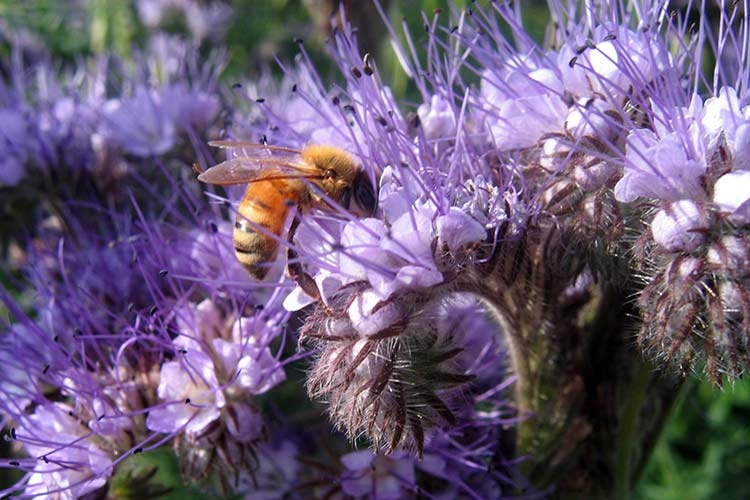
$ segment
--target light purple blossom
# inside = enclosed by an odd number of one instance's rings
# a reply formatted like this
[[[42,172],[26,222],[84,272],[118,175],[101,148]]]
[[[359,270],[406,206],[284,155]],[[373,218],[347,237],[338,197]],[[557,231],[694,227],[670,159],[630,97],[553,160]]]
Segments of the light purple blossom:
[[[610,105],[605,100],[587,97],[579,99],[570,109],[564,121],[565,130],[572,136],[577,138],[586,137],[597,137],[607,140],[615,135],[615,128],[611,119],[606,115],[607,111],[613,111]]]
[[[219,418],[221,409],[225,406],[225,399],[219,388],[212,361],[208,355],[196,349],[184,349],[184,360],[169,362],[162,364],[157,396],[170,404],[150,410],[146,424],[150,430],[171,434],[184,428],[188,435],[198,436],[213,422]]]
[[[445,244],[451,252],[457,252],[473,244],[477,244],[486,238],[486,232],[482,225],[470,215],[465,213],[456,207],[451,207],[447,214],[438,216],[435,221],[435,228],[438,244]]]
[[[450,139],[455,135],[457,128],[457,119],[455,111],[447,100],[434,94],[430,99],[429,103],[423,103],[418,107],[417,112],[420,121],[420,125],[424,131],[425,136],[428,140],[445,139]]]
[[[501,150],[518,149],[534,145],[543,135],[561,131],[568,107],[563,100],[563,83],[555,72],[549,68],[539,67],[531,61],[519,60],[510,62],[498,73],[487,71],[482,75],[481,98],[488,106],[487,118],[490,137]]]
[[[330,220],[313,220],[310,216],[300,226],[297,232],[301,247],[305,249],[304,255],[310,256],[320,269],[313,276],[324,300],[337,290],[342,284],[349,283],[364,276],[341,272],[340,263],[342,256],[335,248],[340,242],[342,235],[342,222]],[[294,286],[284,300],[285,310],[294,311],[300,310],[314,301],[298,286]],[[277,259],[275,265],[271,267],[269,275],[272,280],[284,280],[283,259]]]
[[[735,163],[735,168],[742,169],[748,169],[746,153],[750,144],[750,107],[741,108],[736,91],[733,87],[721,87],[718,96],[707,99],[703,107],[703,113],[701,117],[701,123],[705,135],[704,140],[709,150],[715,147],[720,138],[726,141],[730,151],[739,164]]]
[[[343,492],[354,497],[368,497],[380,500],[397,500],[414,491],[416,484],[415,464],[412,457],[402,452],[397,452],[387,456],[374,453],[370,450],[365,450],[342,455],[341,460],[346,470],[341,480]]]
[[[651,223],[651,231],[655,242],[669,252],[682,251],[690,251],[694,250],[704,243],[706,238],[705,234],[709,227],[709,218],[704,208],[691,200],[680,200],[668,204],[655,215]]]
[[[28,137],[32,135],[32,127],[25,113],[19,110],[9,109],[0,109],[0,187],[13,186],[17,185],[27,173],[28,163],[33,152],[28,149],[32,144]]]
[[[353,300],[347,311],[349,319],[354,330],[363,337],[374,336],[380,332],[390,327],[400,321],[404,313],[399,304],[391,302],[383,303],[382,298],[376,290],[365,290]]]
[[[164,404],[151,410],[145,424],[152,430],[165,433],[172,433],[184,429],[188,436],[198,436],[203,434],[208,426],[220,418],[226,406],[238,400],[266,392],[286,379],[282,366],[271,354],[267,346],[262,344],[265,340],[254,337],[257,320],[252,318],[241,318],[232,323],[231,338],[226,340],[215,335],[224,329],[222,316],[214,304],[208,298],[199,304],[178,312],[178,330],[182,333],[174,341],[175,350],[179,353],[179,359],[162,364],[157,396]],[[251,432],[253,438],[258,436],[261,426],[258,422],[256,432]],[[249,431],[233,428],[233,432],[243,435]],[[266,325],[261,323],[258,333],[262,333]],[[242,420],[249,422],[257,418],[254,414],[252,419],[246,417]]]
[[[285,495],[292,495],[295,490],[295,484],[303,476],[304,466],[298,459],[300,455],[300,448],[291,440],[284,439],[277,442],[271,441],[260,446],[258,450],[259,457],[257,469],[244,480],[245,486],[239,489],[246,494],[245,498],[263,500],[275,500]]]
[[[262,317],[243,317],[234,322],[232,328],[232,342],[223,342],[222,357],[227,369],[236,365],[237,375],[236,384],[238,389],[254,395],[263,394],[284,381],[286,377],[283,367],[279,360],[273,356],[267,344],[278,335],[281,328],[281,320],[286,318],[286,314],[278,314],[276,319],[266,320]]]
[[[415,211],[405,213],[391,223],[388,229],[382,224],[378,227],[370,227],[370,230],[379,236],[377,250],[365,246],[357,242],[363,250],[358,256],[361,261],[366,259],[365,271],[368,280],[384,299],[401,289],[429,287],[442,281],[442,275],[435,264],[431,247],[433,238],[431,207],[427,205],[417,206]]]
[[[701,182],[701,177],[706,171],[706,164],[689,157],[679,136],[675,133],[659,138],[652,131],[641,129],[630,132],[627,141],[627,155],[628,163],[624,174],[615,187],[615,195],[621,202],[632,202],[638,197],[656,198],[667,201],[675,201],[685,198],[700,200],[705,198],[706,194]]]
[[[232,9],[229,5],[219,2],[211,2],[206,4],[191,0],[139,0],[136,4],[137,11],[141,21],[144,25],[152,29],[157,29],[160,25],[167,24],[174,18],[181,17],[189,30],[190,35],[197,41],[209,40],[220,41],[230,23]]]
[[[176,127],[184,132],[199,131],[205,130],[209,125],[213,123],[220,111],[220,105],[218,96],[202,89],[192,89],[183,83],[173,83],[160,89],[161,99],[163,103],[163,109],[167,117],[172,120]]]
[[[717,180],[714,186],[713,201],[721,212],[726,213],[733,222],[744,225],[750,223],[750,171],[744,170],[725,174]],[[747,149],[742,156],[747,156]]]
[[[455,204],[463,213],[468,215],[487,229],[496,227],[509,218],[503,203],[507,201],[512,201],[514,195],[511,190],[505,192],[482,176],[478,175],[472,179],[466,180],[462,186],[458,187]],[[476,230],[469,230],[468,234],[477,235]]]
[[[36,332],[32,326],[21,323],[16,323],[6,330],[0,348],[0,361],[4,367],[3,377],[0,381],[0,393],[6,396],[4,412],[24,411],[31,403],[38,390],[38,383],[35,376],[28,371],[28,360],[30,359],[37,363],[44,363],[53,358],[45,343],[34,342]],[[27,352],[27,359],[19,359],[15,354],[22,351]]]
[[[110,100],[105,106],[104,111],[106,121],[108,125],[109,140],[119,145],[128,153],[141,157],[146,157],[164,154],[174,146],[176,138],[175,122],[167,114],[164,109],[165,103],[161,93],[140,88],[131,98]]]
[[[675,201],[680,198],[703,200],[707,197],[703,179],[710,159],[720,154],[719,150],[724,147],[731,156],[733,169],[744,170],[747,156],[744,152],[750,138],[750,119],[740,107],[735,89],[722,86],[718,96],[707,99],[703,104],[698,96],[693,95],[688,106],[679,107],[661,106],[652,101],[654,112],[654,132],[643,129],[632,131],[628,137],[627,154],[628,161],[623,178],[618,182],[615,191],[619,200],[629,202],[640,196],[668,201]],[[716,188],[708,186],[709,192]]]
[[[62,497],[73,499],[95,491],[105,486],[112,471],[113,459],[107,453],[97,446],[89,431],[70,415],[73,408],[60,403],[39,406],[34,413],[24,420],[16,431],[16,435],[25,441],[28,453],[37,460],[37,464],[26,480],[25,495],[40,495],[61,493]]]
[[[397,291],[429,287],[441,283],[443,278],[434,255],[434,246],[445,244],[451,252],[457,252],[486,238],[486,231],[476,219],[452,207],[446,215],[440,215],[437,208],[423,188],[388,166],[381,175],[379,210],[384,220],[368,219],[360,221],[352,221],[345,225],[341,233],[339,250],[331,254],[332,246],[327,251],[319,250],[321,270],[315,277],[320,289],[326,294],[335,284],[339,286],[359,280],[366,280],[372,287],[371,293],[381,301],[386,300]],[[375,319],[369,317],[369,311],[378,304],[368,300],[369,307],[358,301],[352,304],[353,320],[357,324]],[[286,302],[287,307],[294,309],[306,304],[298,289]],[[379,320],[371,325],[376,330],[385,326]],[[329,269],[337,269],[334,274]]]
[[[566,90],[576,98],[602,96],[611,103],[616,103],[633,91],[631,87],[635,84],[642,88],[671,65],[671,58],[662,41],[658,39],[656,34],[648,30],[634,31],[623,25],[605,22],[594,28],[592,33],[576,33],[575,28],[571,31],[571,38],[561,49],[556,59]]]

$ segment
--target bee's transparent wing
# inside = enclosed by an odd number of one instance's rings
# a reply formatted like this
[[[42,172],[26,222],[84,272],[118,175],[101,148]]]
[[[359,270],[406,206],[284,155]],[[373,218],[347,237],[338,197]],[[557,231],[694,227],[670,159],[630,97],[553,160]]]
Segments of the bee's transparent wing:
[[[213,141],[208,145],[229,149],[231,158],[207,169],[197,177],[201,181],[210,184],[224,185],[243,184],[263,180],[293,178],[302,178],[311,179],[320,177],[321,173],[314,167],[309,166],[303,159],[299,150],[283,147],[258,144],[240,141]]]
[[[272,157],[282,158],[286,157],[290,159],[299,157],[300,151],[297,149],[280,146],[256,143],[238,140],[221,140],[217,141],[210,141],[208,144],[213,147],[216,147],[228,150],[228,156],[233,157]]]

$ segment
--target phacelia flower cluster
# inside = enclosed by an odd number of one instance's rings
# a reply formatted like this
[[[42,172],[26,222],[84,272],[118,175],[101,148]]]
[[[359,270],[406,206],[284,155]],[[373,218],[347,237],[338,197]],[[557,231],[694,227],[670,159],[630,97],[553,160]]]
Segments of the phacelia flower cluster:
[[[718,94],[705,100],[694,94],[685,105],[658,110],[653,130],[636,129],[628,137],[625,174],[614,190],[619,199],[632,201],[637,198],[647,198],[650,210],[644,215],[650,227],[639,240],[637,249],[650,278],[638,302],[645,317],[640,339],[648,351],[683,371],[690,370],[697,361],[707,359],[706,371],[717,384],[725,374],[731,377],[739,377],[748,365],[748,285],[747,264],[750,260],[746,213],[750,196],[743,156],[747,145],[748,109],[740,105],[737,92],[732,86],[720,87]]]
[[[115,58],[98,59],[59,78],[45,62],[25,67],[19,51],[11,82],[3,82],[4,148],[9,160],[3,197],[17,222],[3,229],[8,268],[3,273],[4,330],[1,355],[6,367],[0,381],[2,423],[14,456],[2,458],[2,465],[20,471],[17,485],[4,485],[2,491],[28,497],[77,498],[113,494],[113,483],[142,493],[149,490],[124,465],[135,455],[168,446],[181,451],[180,466],[187,476],[216,483],[223,491],[236,491],[241,477],[253,473],[257,445],[266,438],[266,426],[258,398],[287,379],[283,364],[279,351],[289,313],[272,305],[282,301],[278,292],[247,292],[251,281],[233,257],[229,226],[201,194],[190,170],[190,158],[205,150],[204,136],[218,133],[220,104],[217,82],[219,59],[198,64],[196,49],[174,39],[156,37],[149,55],[138,62],[137,78]]]
[[[121,60],[102,59],[58,78],[45,63],[26,66],[19,55],[0,91],[0,183],[19,224],[7,229],[9,265],[2,301],[9,314],[1,341],[0,411],[14,455],[0,462],[23,476],[3,493],[68,498],[113,494],[116,484],[132,496],[142,494],[126,466],[135,455],[170,448],[179,459],[182,474],[210,493],[257,498],[465,498],[542,497],[551,492],[606,497],[630,485],[681,378],[703,365],[714,382],[742,376],[750,361],[750,164],[743,154],[750,145],[746,52],[735,45],[747,35],[747,12],[723,11],[717,36],[705,20],[691,33],[664,1],[596,6],[550,1],[551,28],[543,45],[524,29],[520,10],[500,1],[425,16],[424,31],[400,36],[387,24],[397,58],[416,89],[416,104],[406,104],[387,85],[374,56],[359,52],[355,31],[344,19],[327,44],[341,77],[335,86],[323,80],[303,45],[279,82],[269,77],[221,88],[219,55],[203,63],[194,48],[157,34],[134,71]],[[375,213],[360,218],[348,210],[352,194],[325,192],[312,176],[305,179],[319,209],[307,210],[297,196],[281,204],[286,218],[280,232],[247,214],[274,216],[272,206],[242,193],[245,186],[202,186],[193,173],[225,160],[208,142],[222,138],[282,148],[289,156],[311,144],[335,145],[353,156],[378,199]],[[233,229],[259,233],[282,249],[262,280],[251,278],[235,257]],[[194,2],[137,3],[145,24],[156,27],[168,9],[201,10]],[[701,40],[710,39],[717,73],[712,83],[703,77]],[[220,34],[199,23],[190,26],[195,40],[215,40]],[[226,19],[226,10],[218,8],[201,19]],[[270,190],[290,179],[274,173]],[[602,449],[607,442],[626,450]]]

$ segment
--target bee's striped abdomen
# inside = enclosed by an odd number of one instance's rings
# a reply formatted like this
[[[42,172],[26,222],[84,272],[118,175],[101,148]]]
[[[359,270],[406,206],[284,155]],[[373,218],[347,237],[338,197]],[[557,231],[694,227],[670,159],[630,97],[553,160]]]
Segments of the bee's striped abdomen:
[[[233,234],[236,256],[240,263],[257,279],[263,279],[266,275],[270,265],[276,258],[280,242],[271,235],[280,236],[283,230],[290,207],[298,201],[299,196],[282,181],[258,181],[248,185],[242,201],[239,207]]]

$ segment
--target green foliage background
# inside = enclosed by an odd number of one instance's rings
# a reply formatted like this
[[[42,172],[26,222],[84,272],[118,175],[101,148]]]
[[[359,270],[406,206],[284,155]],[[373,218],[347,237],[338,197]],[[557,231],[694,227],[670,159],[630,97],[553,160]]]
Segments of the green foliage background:
[[[642,476],[634,497],[651,500],[696,500],[720,498],[724,500],[747,498],[747,479],[750,475],[750,381],[746,380],[719,390],[706,381],[696,380],[686,391]],[[15,37],[22,37],[50,53],[55,64],[62,66],[96,53],[113,52],[127,58],[143,45],[150,33],[140,22],[133,1],[115,0],[28,0],[0,0],[0,58],[7,62],[11,55],[10,44]],[[337,79],[325,56],[324,36],[317,32],[302,1],[272,0],[265,2],[235,0],[231,2],[234,14],[226,33],[226,43],[230,50],[231,60],[223,76],[227,84],[256,75],[262,69],[275,67],[274,56],[289,62],[296,52],[295,37],[303,38],[322,73],[330,81]],[[389,14],[395,25],[400,25],[403,17],[416,37],[422,28],[424,11],[429,18],[437,8],[446,8],[446,2],[438,0],[423,0],[419,2],[391,2]],[[164,453],[141,458],[134,465],[136,475],[152,465],[159,465],[160,483],[176,488],[166,498],[199,498],[198,494],[182,487],[176,465]],[[411,93],[408,82],[385,43],[377,62],[395,92],[408,102]],[[527,27],[541,39],[546,25],[547,10],[544,2],[534,1],[527,6]],[[177,34],[185,31],[185,20],[176,18],[163,29]],[[460,8],[466,0],[453,2]],[[129,497],[128,492],[120,491],[123,497]]]

